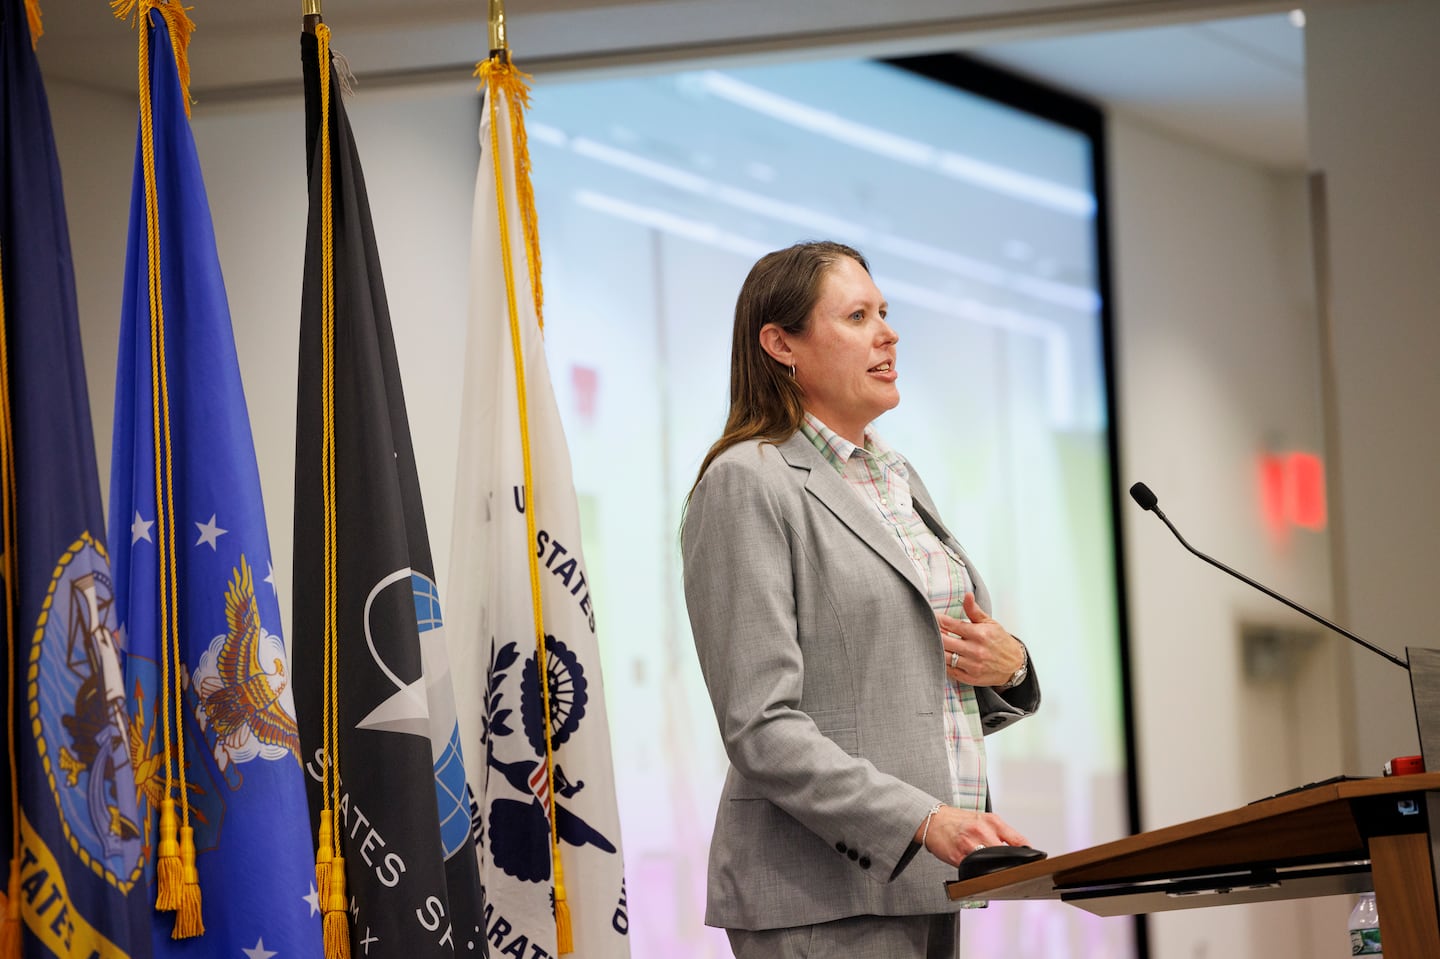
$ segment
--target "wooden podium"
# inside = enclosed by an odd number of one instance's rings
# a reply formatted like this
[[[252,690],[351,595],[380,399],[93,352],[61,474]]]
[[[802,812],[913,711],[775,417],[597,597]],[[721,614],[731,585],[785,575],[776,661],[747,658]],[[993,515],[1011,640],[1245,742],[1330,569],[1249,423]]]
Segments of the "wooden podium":
[[[1437,878],[1440,874],[1440,772],[1316,785],[1222,813],[972,879],[945,884],[949,899],[970,901],[1058,899],[1105,917],[1200,907],[1376,891],[1385,959],[1437,959],[1440,955],[1440,917],[1437,913]]]

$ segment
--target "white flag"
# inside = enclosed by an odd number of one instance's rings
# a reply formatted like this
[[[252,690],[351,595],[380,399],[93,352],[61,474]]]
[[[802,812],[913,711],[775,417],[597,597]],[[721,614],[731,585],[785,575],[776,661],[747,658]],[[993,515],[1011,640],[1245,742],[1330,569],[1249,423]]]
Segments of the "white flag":
[[[517,189],[517,142],[524,119],[514,99],[520,82],[508,63],[491,62],[485,115],[480,128],[481,160],[477,181],[473,228],[470,309],[449,589],[451,613],[447,629],[461,732],[474,797],[481,879],[485,899],[483,932],[492,956],[557,957],[556,872],[552,866],[551,799],[576,957],[628,957],[629,941],[618,813],[592,595],[583,556],[570,460],[546,364]],[[539,588],[546,641],[543,670],[549,677],[553,782],[549,774],[532,583]],[[522,444],[521,408],[527,411],[530,482],[527,488]]]

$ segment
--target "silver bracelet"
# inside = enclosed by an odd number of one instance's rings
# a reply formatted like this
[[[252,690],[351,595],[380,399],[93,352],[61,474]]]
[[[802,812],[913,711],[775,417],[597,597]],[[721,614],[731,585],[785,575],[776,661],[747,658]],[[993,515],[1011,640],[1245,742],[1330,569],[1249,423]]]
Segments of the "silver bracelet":
[[[928,834],[928,830],[933,817],[945,804],[942,802],[937,801],[930,809],[925,819],[920,844],[924,847]]]

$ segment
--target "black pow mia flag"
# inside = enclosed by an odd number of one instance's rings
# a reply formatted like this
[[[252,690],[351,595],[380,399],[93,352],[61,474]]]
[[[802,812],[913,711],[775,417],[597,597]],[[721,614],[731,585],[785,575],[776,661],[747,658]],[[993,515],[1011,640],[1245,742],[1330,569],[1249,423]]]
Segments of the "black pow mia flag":
[[[297,706],[313,825],[326,805],[324,714],[325,537],[323,388],[325,275],[321,83],[328,84],[334,294],[333,383],[335,566],[337,581],[338,849],[345,856],[352,956],[378,959],[486,954],[480,929],[481,893],[438,595],[387,302],[361,167],[332,64],[320,64],[322,44],[309,32],[301,36],[305,91],[309,210],[301,315],[295,489],[293,631]]]

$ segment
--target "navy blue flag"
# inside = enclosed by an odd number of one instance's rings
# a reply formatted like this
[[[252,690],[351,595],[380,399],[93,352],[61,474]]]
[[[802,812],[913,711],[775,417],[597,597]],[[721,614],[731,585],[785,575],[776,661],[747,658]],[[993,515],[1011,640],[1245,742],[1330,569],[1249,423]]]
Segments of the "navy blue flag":
[[[5,737],[19,773],[12,779],[10,762],[0,763],[5,796],[0,824],[5,863],[19,866],[17,887],[0,890],[0,918],[16,906],[25,957],[58,956],[149,957],[149,911],[128,734],[125,689],[117,641],[88,397],[81,352],[70,247],[49,111],[22,0],[2,0],[0,15],[0,273],[3,277],[4,421],[4,567],[5,683],[12,688],[14,711],[5,718]]]
[[[314,813],[329,809],[344,860],[350,915],[327,914],[326,944],[338,919],[346,920],[356,959],[412,959],[485,955],[478,868],[441,612],[390,317],[360,161],[328,52],[328,29],[322,24],[302,39],[310,206],[301,312],[295,493],[294,626],[298,702]],[[338,667],[334,685],[339,782],[325,776],[324,695],[327,566],[334,572]],[[327,564],[325,542],[336,549]]]
[[[142,838],[148,855],[146,878],[154,901],[160,805],[167,795],[178,801],[182,824],[193,828],[204,935],[171,941],[173,916],[158,912],[154,924],[155,955],[292,959],[319,955],[321,940],[299,741],[256,461],[209,208],[176,65],[189,25],[177,1],[141,4],[150,70],[142,89],[117,374],[110,507],[117,616],[126,634],[126,673],[140,781]],[[167,666],[166,645],[178,640],[178,665]]]

